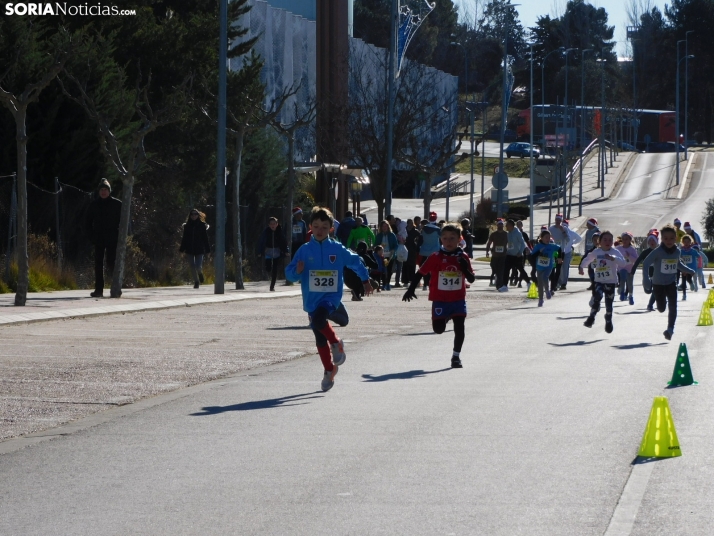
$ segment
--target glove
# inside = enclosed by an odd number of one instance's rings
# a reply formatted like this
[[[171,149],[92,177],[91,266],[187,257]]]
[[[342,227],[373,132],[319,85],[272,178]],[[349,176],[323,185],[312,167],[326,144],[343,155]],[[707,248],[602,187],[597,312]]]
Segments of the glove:
[[[472,272],[471,268],[470,261],[463,257],[458,257],[458,261],[460,268],[464,275],[467,280],[471,283],[476,279]]]
[[[406,302],[410,302],[413,299],[417,299],[416,295],[412,289],[408,289],[404,294],[402,300]]]

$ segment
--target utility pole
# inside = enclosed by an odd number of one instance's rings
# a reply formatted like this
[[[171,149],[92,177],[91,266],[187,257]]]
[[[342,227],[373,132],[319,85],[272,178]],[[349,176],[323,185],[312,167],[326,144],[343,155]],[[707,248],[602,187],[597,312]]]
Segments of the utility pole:
[[[226,171],[226,116],[227,74],[227,0],[219,0],[219,85],[218,90],[217,143],[216,192],[216,211],[215,254],[214,267],[215,273],[214,294],[224,294],[225,272],[225,226],[226,220],[225,193]]]

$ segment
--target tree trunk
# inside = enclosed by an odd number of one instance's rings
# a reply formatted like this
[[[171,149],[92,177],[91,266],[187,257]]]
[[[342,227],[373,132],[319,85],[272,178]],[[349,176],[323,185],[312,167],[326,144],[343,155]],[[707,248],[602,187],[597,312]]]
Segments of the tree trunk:
[[[123,179],[122,204],[119,228],[115,263],[110,294],[110,298],[120,298],[122,294],[122,286],[123,282],[125,265],[127,244],[129,231],[130,215],[134,181],[134,177],[131,166],[129,174]]]
[[[29,282],[28,238],[27,211],[27,152],[26,105],[20,105],[15,113],[17,145],[17,250],[18,273],[17,287],[14,306],[25,306],[27,297]]]
[[[292,249],[292,211],[295,186],[294,153],[294,132],[290,132],[287,137],[288,141],[288,188],[287,197],[288,217],[290,221],[285,222],[286,228],[286,242]]]
[[[432,199],[431,186],[431,176],[429,176],[426,181],[426,187],[424,191],[424,209],[423,218],[427,221],[429,221],[429,213],[431,212],[430,207]]]
[[[244,288],[242,265],[243,260],[242,255],[240,218],[240,182],[242,157],[245,129],[240,127],[236,136],[235,157],[234,165],[235,175],[233,193],[233,222],[234,232],[233,243],[235,280],[236,290],[243,290]]]

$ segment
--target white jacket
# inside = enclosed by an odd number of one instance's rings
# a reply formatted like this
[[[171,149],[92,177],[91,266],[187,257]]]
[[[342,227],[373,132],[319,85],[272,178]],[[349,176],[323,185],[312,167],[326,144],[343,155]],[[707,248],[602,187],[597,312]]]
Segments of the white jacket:
[[[549,229],[551,236],[556,244],[560,245],[564,255],[572,252],[575,245],[579,244],[582,240],[581,236],[573,231],[566,225],[562,225],[562,230],[553,224]]]

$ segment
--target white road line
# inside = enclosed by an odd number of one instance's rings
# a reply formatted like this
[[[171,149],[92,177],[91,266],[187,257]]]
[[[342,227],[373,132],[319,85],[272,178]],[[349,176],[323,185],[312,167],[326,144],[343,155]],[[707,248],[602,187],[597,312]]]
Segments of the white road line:
[[[682,199],[682,197],[689,173],[690,168],[694,160],[696,153],[692,152],[692,157],[688,160],[687,165],[685,169],[684,175],[680,184],[680,187],[677,195],[677,199]]]
[[[634,465],[619,501],[616,507],[607,530],[603,536],[629,536],[633,528],[635,520],[643,498],[651,475],[654,468],[655,462],[648,462]]]

